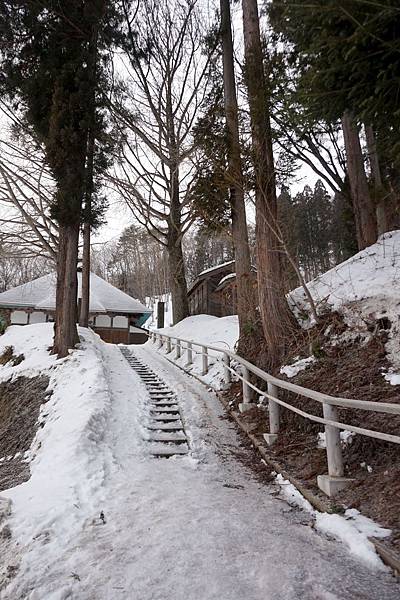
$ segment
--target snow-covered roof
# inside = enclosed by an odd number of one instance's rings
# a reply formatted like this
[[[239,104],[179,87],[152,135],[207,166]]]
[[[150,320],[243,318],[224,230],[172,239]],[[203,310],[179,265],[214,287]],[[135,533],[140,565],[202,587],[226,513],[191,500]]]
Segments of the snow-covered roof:
[[[56,284],[56,273],[51,273],[22,285],[18,286],[0,294],[0,307],[14,308],[34,308],[38,310],[55,310]],[[140,313],[151,314],[151,310],[145,307],[142,303],[123,292],[93,273],[90,273],[90,294],[89,313],[114,313],[135,314]],[[78,297],[81,297],[81,287],[82,275],[78,271]]]
[[[227,280],[232,279],[236,277],[236,272],[234,272],[229,274],[228,274],[222,278],[219,282],[217,287],[218,287],[225,283]]]
[[[206,276],[214,272],[217,272],[224,269],[229,267],[233,268],[235,264],[235,260],[232,260],[227,262],[219,264],[204,270],[197,275],[195,281],[193,281],[188,290],[189,295],[197,286],[200,282],[204,280]]]
[[[235,261],[233,260],[227,262],[219,264],[204,270],[198,274],[198,277],[203,276],[201,275],[207,274],[215,270],[217,270],[221,268],[226,267],[233,265]]]

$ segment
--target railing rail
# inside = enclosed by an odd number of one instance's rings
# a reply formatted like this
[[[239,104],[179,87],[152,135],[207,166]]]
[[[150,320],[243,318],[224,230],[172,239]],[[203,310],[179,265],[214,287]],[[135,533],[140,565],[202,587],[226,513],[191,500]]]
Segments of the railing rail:
[[[314,422],[325,425],[327,458],[328,462],[328,476],[318,476],[318,484],[325,493],[332,495],[345,486],[349,480],[344,480],[344,468],[340,436],[340,430],[347,430],[355,433],[393,443],[400,444],[400,436],[395,435],[343,423],[338,420],[337,408],[353,409],[400,415],[400,404],[359,400],[336,397],[309,389],[273,376],[227,349],[153,331],[148,334],[154,343],[158,342],[158,348],[162,348],[166,343],[166,353],[171,353],[175,348],[175,358],[179,358],[183,352],[187,352],[187,367],[193,363],[193,354],[201,355],[202,359],[202,376],[206,375],[211,365],[210,358],[222,362],[225,382],[228,386],[232,380],[232,374],[242,382],[243,394],[243,402],[239,407],[242,412],[253,407],[251,389],[269,400],[269,432],[263,435],[269,445],[273,444],[278,438],[280,426],[279,406],[280,406]],[[322,404],[323,416],[319,417],[299,408],[295,407],[279,398],[279,388]],[[250,373],[267,384],[267,391],[262,390],[250,380]],[[240,366],[240,372],[231,366],[233,361]],[[210,352],[222,355],[220,359]]]

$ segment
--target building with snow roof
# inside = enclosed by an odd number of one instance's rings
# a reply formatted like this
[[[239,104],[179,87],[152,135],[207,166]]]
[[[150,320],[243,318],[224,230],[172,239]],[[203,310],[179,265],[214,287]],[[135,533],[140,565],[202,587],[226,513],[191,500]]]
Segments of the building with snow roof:
[[[93,273],[90,273],[89,326],[96,331],[104,341],[115,343],[142,343],[147,340],[146,333],[141,327],[151,314],[151,311],[140,302],[112,285]],[[0,294],[0,310],[7,323],[21,325],[53,321],[55,316],[56,292],[56,273],[50,273],[34,280],[6,291]],[[77,317],[79,313],[79,305],[82,294],[81,290],[82,274],[78,271],[78,296]]]
[[[233,260],[207,269],[200,273],[188,291],[189,310],[191,315],[203,314],[207,314],[219,317],[227,316],[237,314],[237,297],[236,284],[235,261]],[[255,270],[253,270],[251,276],[256,286],[256,279]]]

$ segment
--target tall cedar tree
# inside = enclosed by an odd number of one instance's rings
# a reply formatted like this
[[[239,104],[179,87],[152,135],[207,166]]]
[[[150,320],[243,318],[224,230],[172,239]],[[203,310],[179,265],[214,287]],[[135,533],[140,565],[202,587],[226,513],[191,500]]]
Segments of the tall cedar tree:
[[[277,224],[277,203],[269,108],[268,85],[264,68],[257,0],[242,0],[245,56],[245,77],[249,100],[255,177],[257,266],[259,306],[263,329],[267,345],[267,368],[274,369],[279,365],[284,353],[286,340],[293,325],[293,319],[284,294],[280,254],[281,250],[276,232]]]
[[[57,184],[57,189],[51,215],[59,224],[59,246],[58,250],[55,335],[53,351],[60,356],[65,356],[78,340],[77,327],[77,267],[79,232],[82,215],[82,204],[85,193],[89,191],[87,184],[87,163],[90,128],[96,123],[96,137],[100,137],[103,124],[101,117],[95,114],[94,87],[99,84],[106,60],[105,50],[115,37],[119,19],[114,3],[103,0],[82,1],[52,0],[13,0],[13,2],[3,2],[0,9],[1,51],[3,74],[0,81],[2,92],[18,98],[20,109],[44,146],[46,158]],[[92,208],[90,219],[95,222],[97,216]]]
[[[243,186],[243,174],[239,133],[238,110],[236,91],[230,5],[230,0],[220,0],[224,93],[224,101],[227,138],[228,160],[227,178],[229,186],[232,224],[232,234],[235,257],[237,296],[237,307],[239,323],[239,352],[245,351],[246,345],[246,338],[254,331],[256,316],[256,307],[254,291],[251,278],[251,265]]]

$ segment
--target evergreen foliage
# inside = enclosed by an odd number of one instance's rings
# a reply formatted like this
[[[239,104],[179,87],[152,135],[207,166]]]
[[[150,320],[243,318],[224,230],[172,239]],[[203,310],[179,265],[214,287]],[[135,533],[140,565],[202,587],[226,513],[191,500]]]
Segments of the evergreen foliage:
[[[85,191],[85,171],[89,128],[93,126],[96,145],[94,160],[94,176],[98,178],[107,166],[107,150],[109,145],[104,108],[104,94],[108,86],[106,72],[110,46],[119,36],[120,16],[116,8],[116,3],[103,0],[84,1],[52,0],[14,0],[1,3],[0,18],[2,73],[0,80],[0,92],[13,98],[15,110],[19,109],[44,147],[47,161],[57,183],[57,192],[52,209],[52,216],[61,224],[68,225],[78,223],[82,216],[82,202]],[[96,195],[92,200],[92,214],[88,217],[92,224],[97,225],[104,209],[103,199]]]
[[[306,105],[314,116],[334,123],[347,109],[359,120],[371,124],[383,136],[390,138],[390,145],[386,145],[386,153],[394,151],[397,161],[399,154],[398,132],[400,123],[400,10],[397,0],[383,0],[377,3],[366,0],[317,0],[311,4],[298,0],[272,0],[267,3],[271,23],[280,40],[291,44],[290,65],[300,75],[299,94],[302,104]],[[390,114],[390,124],[386,118]]]
[[[279,219],[281,224],[281,228],[291,256],[295,257],[306,279],[309,280],[328,270],[357,252],[353,222],[350,218],[351,228],[348,223],[349,217],[348,213],[349,209],[342,196],[338,195],[331,198],[322,182],[318,180],[313,189],[307,185],[299,192],[292,196],[287,188],[283,188],[278,198]],[[285,276],[287,288],[292,288],[298,285],[296,277],[287,263]]]

